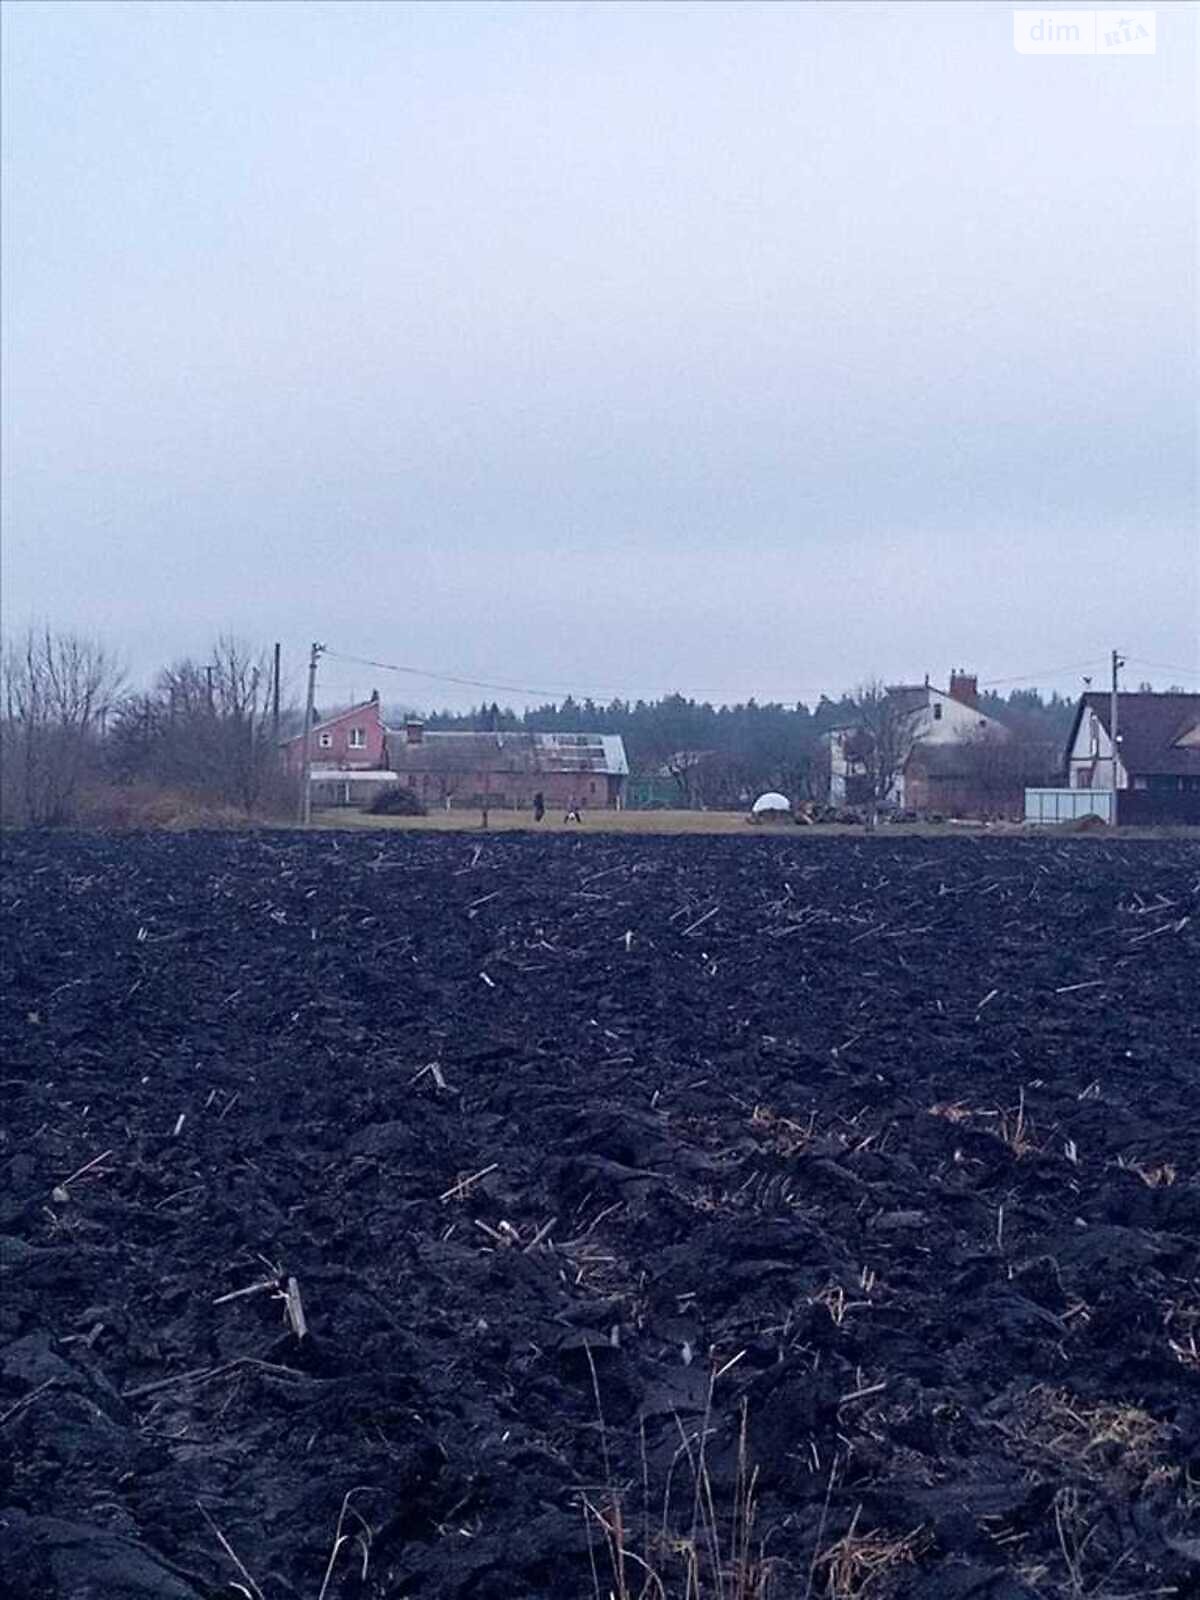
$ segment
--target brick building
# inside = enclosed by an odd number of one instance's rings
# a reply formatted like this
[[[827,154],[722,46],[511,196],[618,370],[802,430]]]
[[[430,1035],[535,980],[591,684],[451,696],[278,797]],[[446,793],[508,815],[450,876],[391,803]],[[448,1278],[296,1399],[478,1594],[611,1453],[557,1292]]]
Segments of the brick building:
[[[616,808],[621,805],[628,766],[621,736],[583,733],[483,732],[432,731],[415,718],[396,728],[385,725],[377,693],[369,700],[312,726],[310,756],[314,798],[318,803],[355,804],[382,785],[396,784],[411,790],[427,808],[482,807],[529,809],[540,792],[548,808]],[[289,769],[298,776],[304,763],[304,734],[287,741],[283,749]]]

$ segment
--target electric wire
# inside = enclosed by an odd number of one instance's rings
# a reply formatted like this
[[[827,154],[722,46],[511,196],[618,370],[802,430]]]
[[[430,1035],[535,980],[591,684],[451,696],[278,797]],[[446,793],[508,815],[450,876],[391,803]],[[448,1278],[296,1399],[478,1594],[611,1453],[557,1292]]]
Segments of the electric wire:
[[[1200,667],[1185,667],[1155,662],[1132,656],[1125,657],[1126,663],[1144,667],[1148,667],[1153,670],[1180,674],[1185,677],[1200,679]]]
[[[323,653],[332,660],[456,686],[556,700],[564,694],[577,699],[601,700],[608,696],[650,701],[677,697],[704,703],[729,705],[739,703],[736,697],[697,694],[685,695],[681,690],[641,689],[572,685],[535,686],[499,680],[490,680],[354,655],[327,646]],[[1098,657],[1085,661],[1014,676],[978,680],[980,688],[990,688],[1046,681],[1086,668],[1104,665],[1105,658]],[[825,697],[824,691],[794,691],[785,698],[760,700],[761,704],[788,704],[818,702]]]

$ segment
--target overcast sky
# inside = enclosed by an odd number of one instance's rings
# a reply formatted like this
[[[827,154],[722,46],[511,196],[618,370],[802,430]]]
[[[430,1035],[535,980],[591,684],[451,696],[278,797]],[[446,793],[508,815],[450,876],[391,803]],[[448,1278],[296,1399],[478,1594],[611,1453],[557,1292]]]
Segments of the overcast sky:
[[[121,4],[23,2],[4,6],[3,616],[103,634],[141,677],[226,630],[284,646],[295,681],[310,638],[352,654],[539,689],[816,700],[869,676],[944,681],[951,666],[1071,690],[1119,644],[1136,678],[1200,682],[1200,538],[1196,524],[1197,10],[1160,6],[1155,56],[1018,55],[1008,6],[988,4]],[[380,688],[386,700],[465,705],[479,692],[327,661],[322,699]]]

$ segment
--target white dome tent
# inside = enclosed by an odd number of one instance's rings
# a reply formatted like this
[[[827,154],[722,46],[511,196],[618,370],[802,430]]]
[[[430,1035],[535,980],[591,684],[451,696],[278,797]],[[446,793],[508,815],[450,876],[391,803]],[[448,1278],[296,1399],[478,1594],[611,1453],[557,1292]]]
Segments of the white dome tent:
[[[758,797],[755,801],[752,808],[752,815],[759,817],[774,813],[790,813],[792,808],[789,800],[784,796],[776,792],[766,792]]]

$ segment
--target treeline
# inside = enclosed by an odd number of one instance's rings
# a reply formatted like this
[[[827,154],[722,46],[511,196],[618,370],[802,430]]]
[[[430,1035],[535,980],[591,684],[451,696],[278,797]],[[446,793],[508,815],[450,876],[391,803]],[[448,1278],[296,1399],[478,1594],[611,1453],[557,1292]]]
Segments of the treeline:
[[[213,811],[252,817],[281,811],[289,800],[278,753],[281,722],[295,717],[283,704],[272,654],[224,635],[205,661],[184,659],[160,670],[148,690],[133,692],[116,656],[99,641],[42,628],[7,644],[2,665],[0,816],[8,824],[50,827],[80,822],[155,823]]]
[[[816,706],[753,701],[724,707],[674,694],[654,701],[572,699],[548,703],[519,713],[492,702],[463,713],[443,711],[428,716],[429,727],[450,730],[520,729],[543,732],[579,731],[622,735],[632,774],[667,779],[684,804],[739,804],[746,794],[773,788],[795,798],[821,798],[827,784],[822,734],[860,720],[860,706],[855,694],[844,693],[836,700],[824,696]],[[1045,699],[1037,689],[1014,689],[1006,696],[986,691],[978,697],[981,712],[1008,726],[1013,736],[1012,762],[1019,750],[1022,770],[1052,777],[1060,765],[1075,702],[1054,693]]]
[[[614,700],[604,703],[569,696],[561,702],[547,703],[520,714],[492,703],[462,714],[442,711],[428,718],[431,728],[471,730],[511,728],[534,732],[577,732],[621,735],[632,772],[642,774],[684,770],[723,756],[754,772],[773,772],[779,785],[790,787],[801,781],[820,733],[837,721],[831,702],[824,702],[815,714],[802,704],[758,703],[753,700],[736,706],[717,706],[675,694],[653,701]],[[853,709],[847,700],[842,707],[847,718]]]
[[[179,660],[159,670],[148,688],[132,689],[115,654],[101,642],[43,627],[8,642],[2,660],[0,815],[9,824],[57,827],[79,821],[153,822],[186,816],[188,806],[247,817],[288,815],[295,798],[280,761],[279,740],[298,730],[304,719],[283,691],[273,652],[224,635],[205,659]],[[621,735],[634,776],[662,784],[664,798],[683,805],[738,806],[747,795],[774,788],[791,797],[819,799],[827,787],[823,733],[863,718],[863,691],[809,705],[754,701],[725,707],[673,694],[654,700],[563,699],[518,712],[491,702],[464,713],[437,711],[425,719],[433,729],[605,733]],[[1017,688],[1005,697],[985,692],[979,709],[1008,726],[1014,737],[1008,752],[986,756],[1032,781],[1052,778],[1059,766],[1074,702]]]

